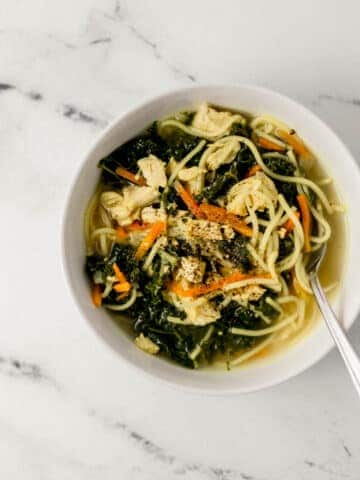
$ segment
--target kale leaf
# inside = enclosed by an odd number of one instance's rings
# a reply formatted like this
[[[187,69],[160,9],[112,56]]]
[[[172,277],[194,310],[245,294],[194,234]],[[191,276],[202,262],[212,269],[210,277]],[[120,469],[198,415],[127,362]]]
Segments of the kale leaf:
[[[250,258],[250,254],[247,245],[248,240],[244,236],[237,234],[235,238],[231,240],[223,240],[219,242],[220,249],[224,252],[229,260],[234,263],[237,267],[241,268],[245,271],[249,271],[252,267],[252,263]]]
[[[295,172],[295,166],[290,162],[282,158],[265,158],[264,162],[267,167],[275,173],[285,176],[293,176]],[[274,182],[278,191],[283,194],[285,198],[290,205],[296,205],[297,189],[296,185],[294,183],[275,181]]]
[[[103,282],[104,284],[106,277],[114,274],[113,265],[115,262],[131,283],[139,281],[142,274],[137,261],[136,261],[134,256],[135,250],[129,245],[125,246],[119,244],[115,244],[109,256],[104,258],[98,255],[92,255],[87,257],[86,262],[86,270],[91,278],[97,271],[99,278],[102,274]]]
[[[239,180],[238,175],[237,167],[236,163],[232,163],[230,167],[226,166],[225,172],[221,168],[215,172],[215,177],[213,181],[209,185],[204,188],[202,193],[202,197],[210,201],[216,198],[221,195],[223,195]]]
[[[270,298],[274,299],[276,297],[275,296],[272,292],[268,291],[256,302],[252,302],[257,311],[258,310],[265,316],[271,319],[275,319],[279,316],[279,312],[267,302],[267,299]]]
[[[294,243],[293,238],[291,235],[287,235],[282,239],[280,239],[279,244],[279,253],[277,261],[278,260],[279,261],[290,255],[294,248]]]

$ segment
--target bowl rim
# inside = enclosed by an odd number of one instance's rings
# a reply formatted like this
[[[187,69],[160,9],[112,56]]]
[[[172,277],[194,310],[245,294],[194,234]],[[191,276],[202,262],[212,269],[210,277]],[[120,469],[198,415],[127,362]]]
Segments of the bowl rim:
[[[130,360],[125,356],[118,353],[96,330],[89,322],[72,287],[73,283],[66,253],[66,231],[67,219],[71,206],[72,195],[81,176],[83,168],[106,136],[122,120],[131,114],[135,115],[149,105],[160,101],[169,96],[196,90],[213,89],[219,90],[224,89],[247,89],[268,95],[275,96],[291,105],[295,109],[301,111],[326,128],[331,135],[337,140],[348,157],[347,161],[351,166],[352,170],[356,171],[360,181],[360,168],[349,149],[342,140],[328,124],[309,109],[297,101],[273,89],[256,84],[244,83],[197,83],[193,85],[165,89],[155,95],[146,95],[121,112],[104,128],[98,133],[85,151],[74,172],[65,196],[61,213],[61,227],[60,238],[61,262],[64,279],[71,296],[82,319],[98,340],[99,345],[129,366],[145,376],[171,388],[194,394],[210,396],[227,396],[252,393],[279,385],[301,374],[327,356],[330,351],[335,347],[331,341],[310,358],[306,358],[289,372],[284,374],[279,378],[260,381],[254,386],[245,388],[240,386],[228,387],[221,387],[220,391],[212,387],[194,386],[166,379],[151,370],[145,369]],[[346,331],[353,325],[360,312],[360,303],[355,314],[351,317],[345,327]],[[344,279],[346,279],[347,272],[345,267]]]

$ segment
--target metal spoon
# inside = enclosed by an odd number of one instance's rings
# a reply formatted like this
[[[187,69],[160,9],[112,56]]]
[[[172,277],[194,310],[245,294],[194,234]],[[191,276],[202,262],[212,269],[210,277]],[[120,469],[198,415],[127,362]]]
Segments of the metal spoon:
[[[326,252],[326,245],[325,245],[313,253],[307,266],[307,270],[309,277],[310,284],[319,308],[335,343],[339,351],[350,374],[352,380],[357,391],[360,397],[360,360],[349,341],[344,331],[340,325],[329,303],[321,286],[318,276],[319,268]]]

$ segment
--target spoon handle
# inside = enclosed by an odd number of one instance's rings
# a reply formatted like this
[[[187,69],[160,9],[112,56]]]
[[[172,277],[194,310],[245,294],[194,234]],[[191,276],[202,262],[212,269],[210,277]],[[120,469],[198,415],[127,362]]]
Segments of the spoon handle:
[[[310,276],[310,283],[320,310],[334,341],[339,351],[350,374],[352,380],[359,396],[360,396],[360,360],[349,341],[344,331],[337,320],[336,316],[329,303],[322,288],[317,275]]]

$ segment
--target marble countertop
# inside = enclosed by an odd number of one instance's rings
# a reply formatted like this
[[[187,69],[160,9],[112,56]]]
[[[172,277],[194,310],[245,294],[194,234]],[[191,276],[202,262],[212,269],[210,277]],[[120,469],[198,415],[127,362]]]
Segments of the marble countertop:
[[[140,99],[172,87],[203,82],[254,83],[274,88],[300,101],[324,119],[340,135],[356,157],[360,157],[360,35],[358,26],[360,7],[356,0],[346,2],[306,0],[296,5],[284,0],[248,2],[225,0],[220,3],[203,0],[179,2],[134,0],[20,1],[2,0],[0,8],[0,209],[2,219],[0,285],[1,294],[0,379],[0,475],[2,479],[27,480],[185,479],[242,480],[360,479],[360,404],[337,352],[333,351],[312,369],[284,384],[256,394],[226,398],[207,398],[169,389],[135,373],[104,349],[80,317],[67,290],[60,265],[60,218],[68,186],[90,142],[112,119]],[[359,351],[360,323],[351,328],[352,341]]]

